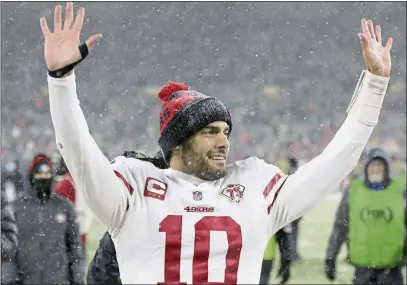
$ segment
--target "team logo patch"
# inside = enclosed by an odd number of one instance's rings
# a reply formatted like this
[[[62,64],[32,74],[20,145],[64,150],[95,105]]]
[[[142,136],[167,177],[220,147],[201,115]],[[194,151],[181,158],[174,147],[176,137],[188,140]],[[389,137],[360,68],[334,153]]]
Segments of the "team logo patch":
[[[245,187],[239,184],[230,184],[220,192],[220,195],[225,197],[229,199],[230,202],[234,202],[239,203],[243,200],[243,196],[245,188]]]
[[[56,222],[61,223],[65,222],[67,218],[65,214],[61,213],[59,213],[55,215],[55,218]]]
[[[193,194],[193,199],[197,201],[199,201],[203,199],[202,192],[200,191],[194,191]]]

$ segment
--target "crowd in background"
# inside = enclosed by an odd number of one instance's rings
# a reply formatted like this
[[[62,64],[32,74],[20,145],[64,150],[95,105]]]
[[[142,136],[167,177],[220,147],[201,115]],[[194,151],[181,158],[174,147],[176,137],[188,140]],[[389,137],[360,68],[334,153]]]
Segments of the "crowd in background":
[[[105,36],[91,54],[76,70],[79,98],[92,134],[98,144],[110,159],[126,150],[140,150],[153,155],[158,149],[160,103],[156,95],[159,87],[171,80],[184,82],[203,93],[219,97],[231,111],[234,123],[231,139],[231,160],[241,159],[249,155],[257,155],[271,162],[293,155],[306,161],[319,153],[331,139],[342,122],[363,66],[360,44],[357,38],[361,17],[370,18],[382,26],[384,39],[391,35],[394,39],[391,83],[381,116],[381,120],[372,137],[371,145],[381,145],[399,159],[405,159],[406,129],[405,65],[406,57],[405,3],[230,3],[80,3],[88,9],[82,39],[99,31]],[[1,155],[5,162],[14,159],[28,161],[37,152],[56,153],[55,137],[49,111],[45,64],[43,58],[43,45],[38,20],[40,16],[50,16],[54,5],[43,3],[2,3],[2,129]]]

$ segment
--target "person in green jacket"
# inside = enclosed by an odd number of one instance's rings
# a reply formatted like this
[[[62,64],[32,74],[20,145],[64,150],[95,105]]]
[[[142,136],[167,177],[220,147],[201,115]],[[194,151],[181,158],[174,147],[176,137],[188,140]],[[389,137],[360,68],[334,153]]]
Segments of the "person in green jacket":
[[[356,267],[352,284],[403,284],[402,269],[406,256],[406,235],[407,221],[405,184],[399,179],[391,179],[390,172],[390,166],[385,152],[380,148],[375,148],[369,152],[365,169],[365,179],[353,179],[341,202],[336,215],[336,219],[330,239],[325,262],[325,271],[327,278],[333,281],[336,277],[336,258],[344,240],[348,243],[350,263]]]
[[[291,249],[291,240],[292,228],[291,223],[278,231],[269,241],[265,250],[262,264],[260,280],[259,284],[268,284],[268,283],[275,259],[276,257],[277,243],[280,251],[280,267],[278,271],[277,276],[281,278],[280,284],[285,284],[289,280],[290,276],[290,267],[292,254]]]

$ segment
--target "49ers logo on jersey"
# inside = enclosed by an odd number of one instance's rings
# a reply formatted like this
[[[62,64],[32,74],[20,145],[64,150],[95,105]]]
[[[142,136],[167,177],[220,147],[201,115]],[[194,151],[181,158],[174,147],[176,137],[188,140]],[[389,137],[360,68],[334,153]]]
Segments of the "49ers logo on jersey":
[[[245,187],[239,184],[230,184],[220,192],[220,195],[225,197],[227,198],[232,202],[240,203],[241,200],[242,202],[243,196],[243,192],[244,194]]]
[[[147,197],[155,198],[160,200],[164,200],[167,190],[167,184],[161,181],[154,178],[148,177],[146,180],[144,192],[144,196]]]

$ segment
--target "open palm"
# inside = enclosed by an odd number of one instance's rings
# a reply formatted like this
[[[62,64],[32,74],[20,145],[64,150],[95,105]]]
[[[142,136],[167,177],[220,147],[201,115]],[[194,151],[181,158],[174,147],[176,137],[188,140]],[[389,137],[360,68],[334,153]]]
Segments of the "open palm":
[[[66,6],[66,12],[64,24],[62,28],[62,7],[59,5],[55,7],[54,18],[54,33],[50,32],[45,18],[43,16],[40,20],[41,29],[45,40],[44,55],[47,66],[50,71],[54,71],[69,65],[81,59],[81,54],[79,50],[81,29],[82,29],[85,12],[85,8],[79,8],[75,21],[73,22],[74,17],[73,14],[73,3],[69,2]],[[86,42],[88,49],[91,49],[102,36],[101,34],[95,34],[88,38]]]
[[[362,28],[362,33],[358,34],[360,39],[362,48],[363,56],[365,60],[368,71],[372,73],[380,76],[389,77],[391,70],[391,57],[390,53],[393,41],[392,37],[389,37],[385,46],[382,45],[381,28],[378,24],[375,32],[374,27],[372,20],[367,21],[363,18],[361,22]]]

